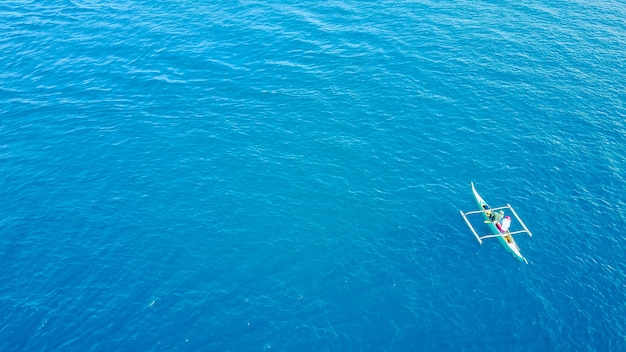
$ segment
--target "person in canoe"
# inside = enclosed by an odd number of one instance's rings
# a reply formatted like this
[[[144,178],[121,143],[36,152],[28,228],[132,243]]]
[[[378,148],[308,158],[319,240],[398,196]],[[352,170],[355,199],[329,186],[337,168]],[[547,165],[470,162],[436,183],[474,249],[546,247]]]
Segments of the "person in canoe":
[[[490,208],[485,204],[484,203],[482,207],[487,217],[491,220],[493,220],[494,215]]]
[[[494,213],[492,221],[495,223],[499,223],[500,221],[504,216],[504,211],[500,210],[500,211]]]
[[[510,215],[509,217],[508,215],[504,217],[501,222],[496,222],[496,226],[501,233],[509,232],[508,231],[510,227],[511,221]]]
[[[495,224],[499,223],[500,221],[504,216],[504,212],[501,210],[497,212],[495,212],[491,210],[486,208],[486,206],[483,206],[483,209],[485,209],[485,212],[489,220],[486,220],[485,223],[491,222]]]

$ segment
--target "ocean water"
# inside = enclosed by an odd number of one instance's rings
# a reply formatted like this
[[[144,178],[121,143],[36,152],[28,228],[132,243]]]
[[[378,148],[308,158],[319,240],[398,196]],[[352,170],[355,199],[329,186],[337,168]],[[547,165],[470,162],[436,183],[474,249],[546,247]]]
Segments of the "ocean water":
[[[0,24],[0,351],[626,351],[626,215],[626,4],[622,1],[317,1],[202,1],[1,1]],[[517,261],[496,241],[477,242],[458,213],[475,209],[470,181],[492,206],[512,204],[534,235],[516,237],[529,265]]]

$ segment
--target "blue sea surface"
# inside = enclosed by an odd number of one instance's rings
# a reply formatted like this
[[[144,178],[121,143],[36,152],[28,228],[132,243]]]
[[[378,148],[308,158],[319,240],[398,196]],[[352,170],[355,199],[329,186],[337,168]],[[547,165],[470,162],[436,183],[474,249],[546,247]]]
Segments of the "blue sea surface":
[[[626,351],[626,1],[350,1],[229,1],[25,0],[0,2],[0,351]],[[511,204],[534,235],[515,237],[528,265],[513,258],[495,239],[479,244],[458,212],[476,209],[470,184],[493,206]],[[478,220],[477,230],[488,231]]]

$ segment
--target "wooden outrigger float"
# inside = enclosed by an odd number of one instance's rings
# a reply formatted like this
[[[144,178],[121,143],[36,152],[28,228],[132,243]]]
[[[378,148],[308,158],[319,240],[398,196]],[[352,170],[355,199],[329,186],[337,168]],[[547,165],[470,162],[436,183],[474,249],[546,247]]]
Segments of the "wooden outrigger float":
[[[471,185],[477,204],[480,210],[464,212],[460,211],[461,215],[480,244],[482,244],[482,239],[497,238],[500,242],[515,258],[528,264],[528,262],[522,255],[513,237],[514,234],[527,233],[531,238],[533,233],[531,233],[510,204],[501,207],[491,208],[477,192],[472,181]],[[472,225],[467,216],[475,214],[482,214],[485,221],[492,233],[480,237]],[[509,209],[523,229],[511,232],[508,228],[508,224],[503,227],[502,219],[504,209]],[[510,219],[507,219],[503,221],[510,223]]]

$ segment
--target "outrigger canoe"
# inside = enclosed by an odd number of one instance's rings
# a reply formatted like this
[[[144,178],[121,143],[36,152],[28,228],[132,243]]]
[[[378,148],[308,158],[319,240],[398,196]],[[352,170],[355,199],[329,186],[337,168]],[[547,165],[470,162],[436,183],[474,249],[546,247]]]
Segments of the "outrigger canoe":
[[[500,242],[515,258],[528,264],[528,262],[521,253],[519,248],[513,237],[514,234],[526,233],[532,237],[532,234],[517,214],[510,204],[501,207],[491,208],[477,192],[472,181],[471,186],[478,208],[481,210],[465,212],[460,211],[460,213],[480,244],[482,244],[482,239],[493,238],[497,238]],[[511,232],[507,229],[502,229],[505,231],[501,231],[502,228],[498,218],[494,216],[497,212],[505,209],[510,210],[517,220],[523,229],[521,230]],[[484,219],[484,223],[488,225],[491,233],[480,237],[477,232],[469,220],[467,216],[473,214],[482,214]]]

